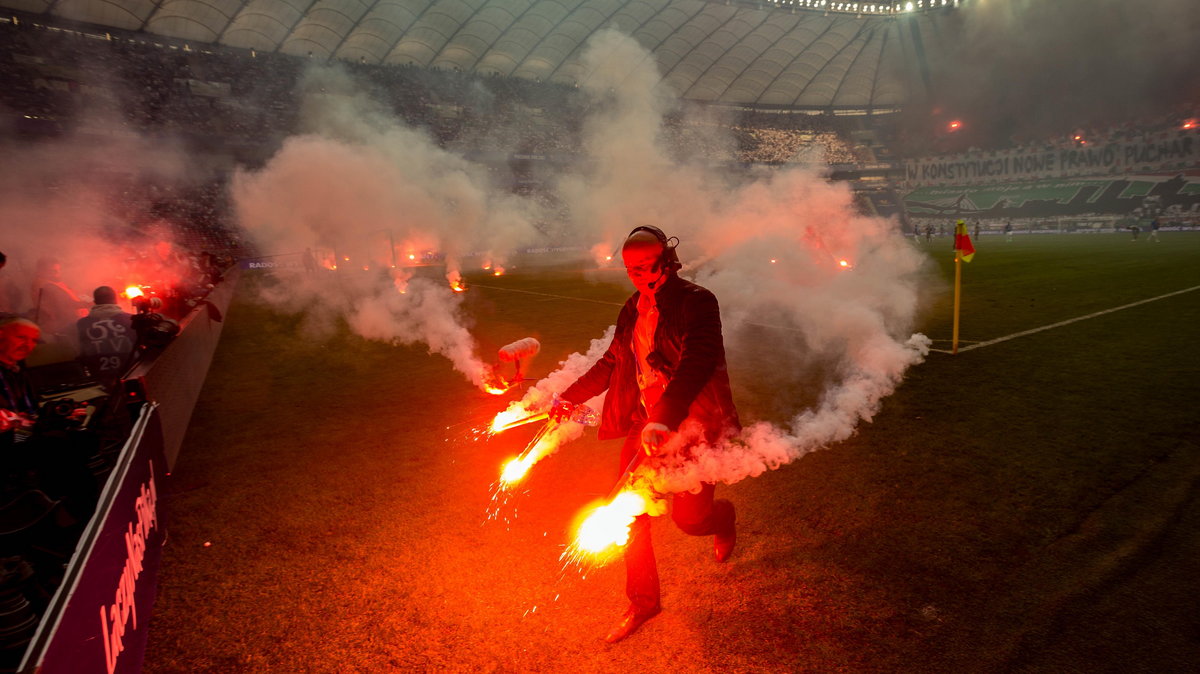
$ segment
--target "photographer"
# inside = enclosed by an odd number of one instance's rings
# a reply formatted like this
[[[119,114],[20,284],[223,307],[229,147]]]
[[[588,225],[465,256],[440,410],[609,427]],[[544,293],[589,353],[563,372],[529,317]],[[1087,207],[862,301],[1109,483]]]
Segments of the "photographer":
[[[93,291],[94,305],[87,316],[76,321],[80,348],[79,361],[101,385],[110,390],[128,367],[135,345],[135,335],[132,315],[124,311],[117,304],[117,295],[114,289],[108,286],[100,286]]]

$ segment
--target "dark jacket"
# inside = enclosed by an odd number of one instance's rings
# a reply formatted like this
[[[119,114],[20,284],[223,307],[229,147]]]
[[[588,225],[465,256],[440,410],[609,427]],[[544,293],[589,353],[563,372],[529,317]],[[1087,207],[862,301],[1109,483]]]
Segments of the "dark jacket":
[[[665,392],[644,420],[664,424],[674,432],[687,419],[699,422],[709,442],[740,427],[730,388],[722,337],[719,307],[715,296],[708,290],[672,274],[656,294],[659,315],[650,362],[668,378]],[[642,419],[640,396],[636,376],[636,357],[632,348],[632,337],[637,317],[637,303],[641,293],[634,293],[621,309],[613,339],[604,355],[592,368],[562,393],[561,398],[573,403],[582,403],[607,389],[598,435],[601,440],[626,436],[634,423]]]
[[[37,402],[38,398],[29,381],[23,361],[12,367],[0,363],[0,409],[36,417],[38,411]]]
[[[77,321],[77,326],[80,349],[79,361],[86,366],[93,375],[100,378],[102,382],[118,378],[125,373],[136,343],[136,335],[132,324],[133,316],[125,312],[117,305],[101,304],[93,307],[87,316]]]

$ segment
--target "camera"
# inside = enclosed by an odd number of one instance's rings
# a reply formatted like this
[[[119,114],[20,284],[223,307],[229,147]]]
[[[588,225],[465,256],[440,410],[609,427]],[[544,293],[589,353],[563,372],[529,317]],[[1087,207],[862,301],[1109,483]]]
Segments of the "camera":
[[[166,347],[180,331],[179,323],[155,311],[162,308],[164,302],[158,297],[141,296],[133,299],[133,304],[138,312],[131,320],[132,326],[138,337],[138,345],[144,348]]]
[[[78,412],[87,408],[87,404],[79,402],[70,398],[60,398],[45,402],[40,409],[35,430],[41,431],[48,430],[62,430],[82,426],[82,416]]]

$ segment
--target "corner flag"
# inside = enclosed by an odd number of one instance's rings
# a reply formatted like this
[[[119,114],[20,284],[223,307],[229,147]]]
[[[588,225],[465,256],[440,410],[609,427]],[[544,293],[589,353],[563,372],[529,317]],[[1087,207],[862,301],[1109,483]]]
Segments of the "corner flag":
[[[958,220],[955,227],[955,232],[954,249],[961,252],[961,258],[965,261],[970,262],[973,257],[975,250],[969,236],[965,222],[962,220]]]
[[[957,355],[959,336],[959,326],[962,268],[962,261],[971,261],[975,251],[968,234],[966,225],[963,220],[957,220],[955,227],[955,238],[954,242],[955,258],[955,275],[952,336],[952,353]]]

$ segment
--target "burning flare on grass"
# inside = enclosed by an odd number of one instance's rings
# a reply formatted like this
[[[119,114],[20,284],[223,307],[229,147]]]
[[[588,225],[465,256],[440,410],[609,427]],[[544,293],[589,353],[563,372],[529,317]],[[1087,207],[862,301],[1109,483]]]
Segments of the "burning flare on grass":
[[[523,455],[509,460],[504,466],[501,472],[500,483],[505,486],[510,486],[519,482],[525,477],[532,466],[536,462],[536,458],[531,455]]]
[[[505,491],[510,489],[524,478],[532,467],[543,458],[556,450],[561,441],[555,431],[560,425],[556,423],[547,422],[530,441],[522,452],[516,457],[508,461],[503,468],[496,488],[500,491]]]
[[[594,554],[600,554],[612,547],[620,547],[628,543],[631,526],[635,518],[647,511],[647,503],[645,494],[639,491],[622,491],[609,504],[597,507],[580,525],[572,546],[579,551]]]
[[[549,414],[545,412],[538,414],[523,416],[522,411],[514,408],[502,412],[496,415],[490,428],[490,433],[495,434],[524,425],[547,419]]]

